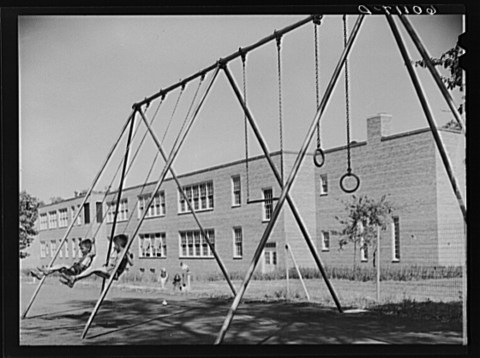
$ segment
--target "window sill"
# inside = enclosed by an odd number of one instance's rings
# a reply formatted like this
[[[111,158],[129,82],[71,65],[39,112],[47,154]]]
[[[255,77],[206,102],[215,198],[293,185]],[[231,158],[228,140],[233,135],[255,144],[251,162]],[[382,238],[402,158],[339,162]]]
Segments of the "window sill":
[[[330,249],[322,249],[321,252],[330,252]]]
[[[166,216],[167,215],[163,214],[161,215],[151,216],[147,216],[144,218],[145,220],[150,219],[155,219],[162,218]],[[137,219],[140,220],[140,218]]]
[[[212,260],[216,258],[212,255],[213,256],[179,256],[179,259],[186,260],[191,260],[189,259],[196,260],[204,260],[202,259]]]
[[[393,258],[392,263],[399,263],[400,261],[400,259],[394,259]]]
[[[236,205],[232,205],[231,208],[237,208],[241,207],[241,204],[234,204]]]
[[[322,196],[326,196],[329,194],[327,193],[321,193],[318,195]]]
[[[209,208],[207,209],[199,209],[194,211],[195,213],[212,212],[214,211],[214,208]],[[178,215],[188,215],[193,213],[191,211],[187,211],[185,212],[177,212]]]
[[[144,257],[139,257],[137,258],[141,260],[148,259],[164,259],[168,258],[163,256],[159,257],[151,257],[148,256]]]
[[[270,219],[262,219],[262,223],[269,223],[270,221]]]
[[[243,256],[234,256],[233,259],[236,260],[242,260],[243,258]]]

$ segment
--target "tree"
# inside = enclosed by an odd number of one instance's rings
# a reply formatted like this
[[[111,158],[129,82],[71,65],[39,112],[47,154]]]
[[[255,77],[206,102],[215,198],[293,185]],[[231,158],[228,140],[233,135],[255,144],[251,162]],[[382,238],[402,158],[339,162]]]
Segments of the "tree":
[[[28,256],[28,254],[21,251],[29,247],[34,238],[37,233],[35,229],[35,223],[37,219],[38,215],[38,208],[40,204],[39,200],[36,197],[32,196],[25,191],[21,191],[19,195],[19,250],[20,258],[24,258]]]
[[[460,92],[464,92],[463,73],[460,63],[460,57],[464,54],[464,50],[457,44],[455,47],[450,49],[442,54],[439,58],[432,57],[431,61],[434,66],[440,66],[449,71],[449,76],[443,76],[439,73],[440,77],[445,84],[448,90],[452,90],[459,89]],[[445,125],[446,128],[460,129],[457,123],[455,120],[452,120]],[[426,64],[424,60],[412,61],[415,66],[426,68]],[[464,103],[460,103],[458,110],[461,115],[464,111]],[[465,96],[462,96],[462,100],[465,101]]]
[[[349,243],[353,243],[354,247],[353,268],[356,269],[356,252],[357,246],[366,249],[371,245],[373,248],[373,255],[376,255],[378,243],[378,228],[385,229],[387,224],[391,219],[391,215],[394,209],[393,204],[387,200],[387,195],[384,195],[377,201],[365,195],[358,197],[352,194],[352,201],[344,203],[348,215],[341,217],[337,216],[335,217],[342,226],[340,233],[342,235],[339,241],[340,250]],[[375,267],[375,258],[372,263]]]

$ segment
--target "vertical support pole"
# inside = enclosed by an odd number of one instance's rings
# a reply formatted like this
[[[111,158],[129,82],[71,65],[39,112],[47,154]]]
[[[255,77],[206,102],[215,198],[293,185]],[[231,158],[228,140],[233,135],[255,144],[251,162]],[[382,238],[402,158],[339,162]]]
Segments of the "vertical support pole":
[[[459,205],[463,215],[464,220],[466,223],[466,207],[453,172],[453,169],[439,133],[429,105],[417,75],[410,61],[410,57],[399,32],[391,15],[386,15],[387,19],[397,43],[416,91],[420,101],[427,120],[431,130],[440,155]]]
[[[191,202],[188,198],[181,185],[175,172],[170,165],[169,169],[172,176],[180,192],[187,204],[189,209],[195,220],[200,230],[202,235],[209,246],[215,258],[231,289],[234,296],[236,295],[235,289],[231,281],[228,273],[225,267],[214,246],[211,242],[207,235],[205,230],[200,222]],[[139,109],[139,112],[160,153],[164,160],[166,161],[168,160],[163,149],[159,140],[151,127],[148,123],[147,119],[143,113],[141,109]],[[147,210],[148,206],[144,209]]]
[[[105,264],[105,266],[108,266],[110,256],[112,247],[113,239],[117,222],[118,212],[125,179],[127,165],[130,147],[130,145],[132,138],[133,131],[135,124],[135,112],[132,116],[126,147],[122,170],[118,192],[113,223],[112,225],[110,237],[107,254]],[[105,284],[105,278],[103,278],[102,283],[101,290],[103,291]]]
[[[329,100],[335,86],[344,63],[357,35],[365,15],[361,14],[358,18],[348,42],[343,51],[340,59],[334,72],[326,91],[305,138],[301,149],[290,172],[287,180],[267,226],[255,253],[251,264],[247,271],[246,276],[237,294],[224,322],[215,342],[215,344],[221,343],[233,319],[234,314],[245,292],[247,286],[253,274],[263,249],[277,220],[284,203],[298,171],[307,151],[314,134],[317,125]],[[229,73],[223,64],[224,72],[228,75]],[[231,73],[228,78],[231,82]]]
[[[288,243],[286,239],[285,248],[285,260],[286,278],[286,298],[288,301],[289,295],[289,274],[288,255]]]
[[[80,207],[83,208],[83,207],[90,196],[93,190],[111,157],[117,146],[126,129],[128,124],[132,118],[134,111],[129,116],[122,129],[121,132],[114,143],[100,169],[94,179],[89,189],[84,198]],[[64,243],[71,231],[80,213],[79,209],[74,216],[57,249],[53,257],[48,265],[48,268],[52,266],[60,251]],[[30,300],[26,308],[21,317],[23,319],[25,318],[46,278],[46,276],[43,276],[39,283]]]
[[[308,301],[311,301],[310,296],[305,283],[302,276],[298,266],[294,255],[289,244],[286,244],[286,249],[290,254],[296,270],[302,285]]]
[[[430,71],[434,80],[439,88],[463,133],[465,136],[466,134],[465,126],[452,98],[449,92],[442,81],[436,69],[431,60],[431,57],[427,50],[423,45],[421,40],[415,31],[408,19],[405,15],[401,14],[400,19],[413,41],[417,49],[420,53],[427,67]]]
[[[377,303],[381,302],[380,301],[380,275],[381,271],[380,270],[381,260],[381,256],[380,251],[381,253],[380,238],[380,226],[377,225],[377,258],[376,262],[377,262],[376,282]]]
[[[197,105],[197,107],[181,139],[177,148],[173,148],[165,165],[155,188],[151,195],[147,206],[150,207],[152,204],[155,196],[164,180],[169,168],[170,167],[187,135],[195,120],[202,105],[214,82],[218,73],[218,67],[210,79],[210,82],[206,88],[201,100]],[[86,335],[100,306],[113,282],[113,279],[119,267],[135,238],[147,214],[147,210],[145,210],[136,227],[132,236],[129,240],[125,249],[122,253],[118,263],[114,269],[92,312],[87,322],[81,337],[83,340]],[[137,109],[136,107],[131,115],[134,115]]]

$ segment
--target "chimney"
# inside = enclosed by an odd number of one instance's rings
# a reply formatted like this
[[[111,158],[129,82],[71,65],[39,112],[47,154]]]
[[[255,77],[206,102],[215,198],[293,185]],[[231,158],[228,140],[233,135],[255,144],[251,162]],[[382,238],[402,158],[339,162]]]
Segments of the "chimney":
[[[380,142],[381,138],[387,136],[391,134],[391,122],[392,116],[388,114],[384,113],[378,113],[377,115],[367,118],[367,143]]]

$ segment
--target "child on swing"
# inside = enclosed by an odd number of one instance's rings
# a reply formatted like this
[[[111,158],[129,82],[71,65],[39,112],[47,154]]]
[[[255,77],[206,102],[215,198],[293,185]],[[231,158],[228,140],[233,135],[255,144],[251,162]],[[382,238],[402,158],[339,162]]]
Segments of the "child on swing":
[[[86,238],[79,243],[80,250],[82,254],[81,258],[73,263],[72,265],[60,264],[45,268],[37,267],[37,271],[31,271],[31,275],[38,279],[42,279],[44,275],[45,277],[55,272],[59,272],[66,275],[77,275],[81,273],[87,269],[91,264],[96,254],[95,239]]]
[[[62,274],[61,282],[67,285],[71,288],[73,287],[76,281],[81,280],[94,274],[103,278],[109,279],[126,247],[128,240],[127,236],[123,234],[114,236],[113,241],[114,247],[108,265],[103,265],[100,267],[90,268],[79,274],[70,276]],[[127,267],[128,264],[133,267],[133,254],[127,252],[114,276],[114,280],[118,280],[119,277]]]

